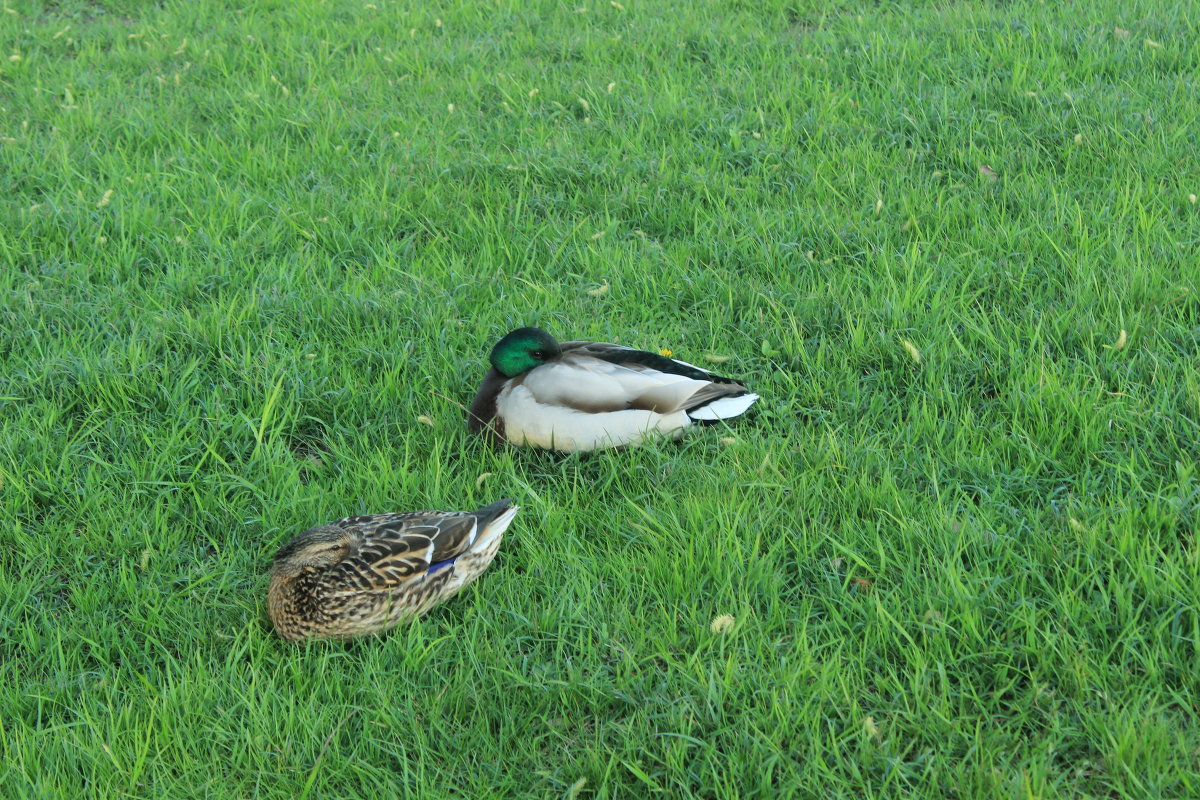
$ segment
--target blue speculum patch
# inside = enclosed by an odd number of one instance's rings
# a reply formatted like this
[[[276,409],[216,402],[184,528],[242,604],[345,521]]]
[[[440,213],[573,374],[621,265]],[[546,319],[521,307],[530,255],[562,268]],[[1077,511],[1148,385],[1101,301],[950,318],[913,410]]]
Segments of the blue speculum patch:
[[[433,564],[428,569],[426,574],[431,574],[453,564],[457,559],[457,557]]]

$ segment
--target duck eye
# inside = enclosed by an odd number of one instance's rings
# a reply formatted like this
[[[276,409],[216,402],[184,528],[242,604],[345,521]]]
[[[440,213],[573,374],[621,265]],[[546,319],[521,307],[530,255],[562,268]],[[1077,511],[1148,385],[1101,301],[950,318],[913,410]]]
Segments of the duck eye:
[[[543,358],[545,354],[543,350],[536,350],[531,354],[536,358]]]

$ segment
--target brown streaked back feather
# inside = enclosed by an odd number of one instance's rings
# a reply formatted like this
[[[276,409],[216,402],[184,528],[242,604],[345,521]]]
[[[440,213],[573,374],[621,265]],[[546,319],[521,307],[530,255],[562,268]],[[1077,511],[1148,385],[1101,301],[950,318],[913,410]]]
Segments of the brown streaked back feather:
[[[345,518],[333,524],[350,533],[352,545],[346,558],[329,569],[327,585],[335,591],[390,590],[415,577],[424,576],[432,566],[453,559],[467,551],[488,525],[512,506],[511,499],[506,498],[472,512],[427,511],[379,514]]]
[[[426,512],[377,515],[370,526],[362,526],[357,530],[355,553],[330,568],[325,582],[331,591],[379,591],[395,589],[414,577],[424,576],[432,565],[455,558],[469,548],[480,526],[472,514],[438,514]]]

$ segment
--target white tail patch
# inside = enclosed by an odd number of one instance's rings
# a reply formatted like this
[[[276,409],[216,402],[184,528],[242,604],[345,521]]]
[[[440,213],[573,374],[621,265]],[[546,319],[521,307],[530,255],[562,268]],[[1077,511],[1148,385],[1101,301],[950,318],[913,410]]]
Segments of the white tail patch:
[[[482,536],[471,545],[470,550],[475,551],[482,550],[495,539],[502,536],[519,510],[519,506],[514,505],[509,508],[487,526],[482,532]]]
[[[753,393],[739,396],[719,398],[701,407],[688,412],[688,416],[693,420],[710,421],[733,418],[743,414],[759,399],[759,395]]]

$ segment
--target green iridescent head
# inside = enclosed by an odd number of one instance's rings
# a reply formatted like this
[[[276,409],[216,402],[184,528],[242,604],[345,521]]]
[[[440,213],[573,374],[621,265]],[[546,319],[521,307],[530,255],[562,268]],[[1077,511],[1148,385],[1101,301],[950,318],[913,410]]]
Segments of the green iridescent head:
[[[562,353],[559,344],[548,332],[535,327],[524,327],[511,332],[501,339],[493,348],[489,358],[491,365],[499,372],[509,378],[515,377],[542,364]]]

